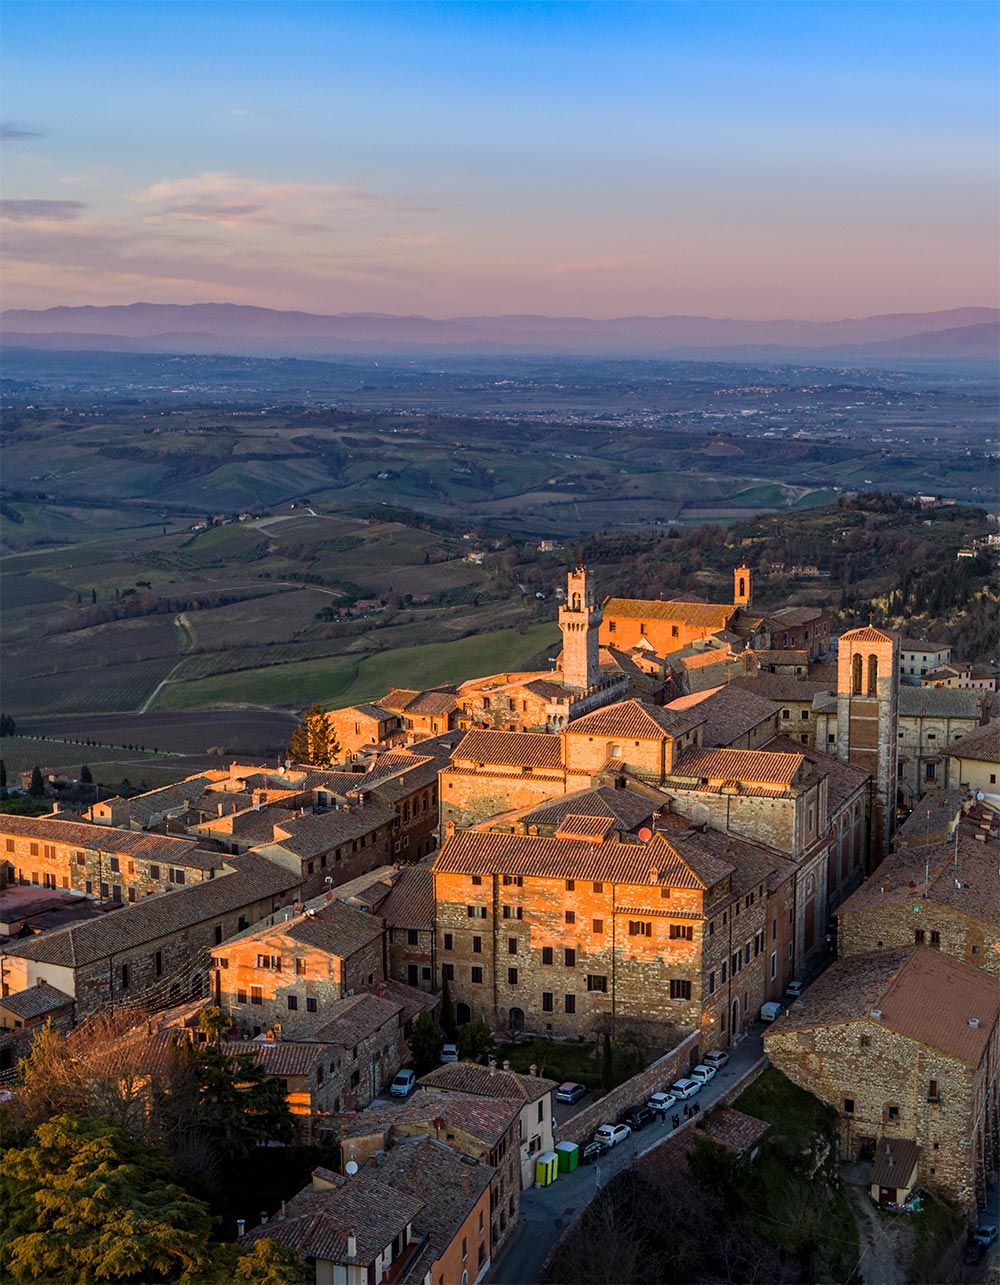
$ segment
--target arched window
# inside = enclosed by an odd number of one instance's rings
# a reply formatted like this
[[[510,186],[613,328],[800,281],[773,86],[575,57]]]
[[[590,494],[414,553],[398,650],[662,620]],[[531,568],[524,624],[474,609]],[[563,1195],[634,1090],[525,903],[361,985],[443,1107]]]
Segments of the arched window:
[[[745,589],[746,582],[744,577],[740,577],[739,581],[738,596],[742,598],[746,596],[746,587]]]
[[[572,610],[580,610],[581,604],[581,599],[579,593],[574,593],[572,603]]]
[[[868,658],[867,679],[867,696],[877,696],[878,660],[876,654],[870,654]]]
[[[862,691],[862,676],[863,662],[860,654],[855,654],[852,659],[852,694],[859,695]]]

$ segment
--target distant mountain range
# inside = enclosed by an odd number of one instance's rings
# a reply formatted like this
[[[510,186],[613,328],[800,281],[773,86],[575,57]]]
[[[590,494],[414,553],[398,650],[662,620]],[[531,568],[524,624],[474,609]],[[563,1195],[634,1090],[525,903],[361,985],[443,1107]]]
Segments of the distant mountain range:
[[[933,312],[892,314],[825,322],[786,320],[765,321],[693,316],[637,316],[608,319],[522,315],[429,318],[424,316],[356,313],[326,315],[231,304],[134,304],[118,306],[57,307],[43,310],[11,309],[0,314],[0,336],[6,344],[29,347],[127,351],[216,352],[257,355],[317,355],[341,352],[414,350],[718,357],[766,359],[786,355],[892,357],[995,358],[1000,348],[1000,308],[972,307]]]

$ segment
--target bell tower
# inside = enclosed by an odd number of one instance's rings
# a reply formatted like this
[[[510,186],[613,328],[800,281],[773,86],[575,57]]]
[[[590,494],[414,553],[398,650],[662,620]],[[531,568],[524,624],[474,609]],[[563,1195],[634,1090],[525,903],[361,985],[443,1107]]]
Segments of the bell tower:
[[[596,603],[586,568],[580,565],[568,573],[566,601],[559,611],[559,623],[563,639],[561,668],[564,685],[574,691],[586,691],[596,686],[600,679],[598,632],[603,616],[601,609]]]
[[[733,602],[735,607],[747,608],[751,605],[752,597],[752,574],[744,559],[739,566],[734,569],[734,587]]]
[[[888,852],[894,826],[897,791],[897,750],[899,663],[899,641],[895,636],[869,625],[843,633],[838,642],[837,721],[837,756],[871,774],[873,783],[870,825],[872,867],[878,864]]]

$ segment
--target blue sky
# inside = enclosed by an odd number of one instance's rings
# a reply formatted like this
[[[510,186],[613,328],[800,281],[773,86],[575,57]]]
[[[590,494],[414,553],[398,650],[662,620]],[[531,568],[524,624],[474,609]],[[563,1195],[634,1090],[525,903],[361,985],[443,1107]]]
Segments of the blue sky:
[[[320,310],[589,313],[670,312],[829,316],[995,302],[997,285],[998,9],[994,3],[847,3],[477,4],[35,3],[7,0],[2,39],[7,285],[8,305],[222,298]]]

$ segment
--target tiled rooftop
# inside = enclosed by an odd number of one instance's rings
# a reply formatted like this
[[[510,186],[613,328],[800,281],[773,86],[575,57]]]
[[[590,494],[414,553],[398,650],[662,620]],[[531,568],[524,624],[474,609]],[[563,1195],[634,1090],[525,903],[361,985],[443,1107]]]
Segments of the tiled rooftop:
[[[704,722],[702,711],[681,711],[652,705],[635,698],[612,704],[570,722],[565,729],[564,735],[649,740],[662,740],[665,736],[677,737]]]
[[[603,612],[605,619],[622,618],[676,622],[682,623],[690,627],[714,630],[727,628],[730,620],[737,609],[731,604],[719,604],[673,600],[657,600],[610,598],[603,603]]]
[[[558,769],[562,766],[561,742],[558,736],[542,733],[515,733],[479,729],[466,732],[453,753],[453,762],[470,762],[489,765],[507,765]]]

